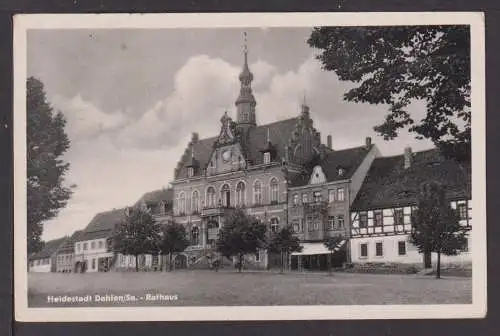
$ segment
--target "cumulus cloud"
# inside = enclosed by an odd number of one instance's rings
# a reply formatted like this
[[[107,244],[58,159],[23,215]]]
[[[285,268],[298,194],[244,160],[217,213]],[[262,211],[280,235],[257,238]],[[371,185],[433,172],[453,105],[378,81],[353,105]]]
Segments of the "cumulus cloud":
[[[81,139],[91,138],[101,133],[119,128],[130,122],[126,116],[120,112],[105,113],[100,110],[90,102],[85,100],[79,94],[69,99],[56,94],[52,99],[52,103],[56,109],[62,111],[67,120],[67,131],[73,141],[77,141]]]

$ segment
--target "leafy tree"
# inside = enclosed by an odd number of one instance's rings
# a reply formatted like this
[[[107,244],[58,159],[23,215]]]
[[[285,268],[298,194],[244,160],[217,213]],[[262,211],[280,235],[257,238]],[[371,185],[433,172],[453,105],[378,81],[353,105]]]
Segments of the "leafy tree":
[[[216,244],[217,251],[221,253],[224,256],[229,258],[235,255],[238,259],[238,272],[241,272],[243,265],[243,259],[245,254],[256,253],[259,248],[264,248],[266,241],[266,225],[262,223],[255,217],[246,215],[242,210],[234,210],[228,217],[225,222],[223,227],[220,231]]]
[[[189,245],[189,240],[187,239],[185,227],[181,224],[173,222],[165,226],[164,226],[160,240],[159,248],[162,255],[169,255],[169,270],[172,270],[172,258],[174,253],[179,253],[184,251]]]
[[[269,252],[276,253],[280,253],[281,259],[281,272],[284,272],[284,267],[285,261],[291,253],[296,252],[300,252],[303,248],[300,244],[300,240],[293,233],[293,229],[289,226],[283,228],[274,234],[272,237],[268,247]]]
[[[149,212],[138,209],[134,209],[130,211],[125,220],[120,223],[116,229],[113,239],[113,247],[115,252],[135,256],[136,266],[136,272],[139,268],[138,257],[140,255],[157,253],[159,249],[160,234],[161,230],[160,226],[153,218]]]
[[[344,239],[342,236],[338,235],[334,236],[332,236],[327,238],[324,242],[324,246],[330,251],[329,260],[329,267],[330,273],[333,273],[333,255],[335,251],[339,248],[341,243]]]
[[[399,130],[408,127],[409,131],[416,133],[417,137],[430,139],[449,156],[459,160],[470,158],[471,136],[470,32],[468,26],[448,26],[347,27],[316,27],[307,41],[310,46],[318,49],[322,52],[317,56],[326,71],[334,71],[340,80],[353,82],[359,84],[345,93],[344,100],[374,104],[385,104],[389,106],[389,112],[382,123],[373,128],[387,140],[396,138]],[[421,100],[426,102],[426,116],[420,120],[415,120],[406,109],[413,100]]]
[[[71,196],[74,186],[64,186],[64,176],[68,172],[70,165],[61,158],[70,147],[70,141],[65,131],[66,121],[63,114],[59,112],[55,113],[46,96],[43,83],[36,78],[30,77],[27,81],[27,94],[26,98],[27,108],[27,214],[27,247],[30,254],[39,251],[42,247],[41,236],[43,232],[43,224],[58,215],[60,209],[66,206],[67,202]]]
[[[445,189],[440,184],[433,182],[428,183],[423,183],[418,197],[418,209],[412,213],[412,231],[410,237],[410,242],[419,248],[419,252],[430,255],[433,252],[437,253],[437,258],[436,277],[440,279],[441,258],[441,254],[450,255],[456,255],[466,248],[467,240],[467,228],[463,227],[459,222],[459,216],[456,210],[452,209],[445,196]]]

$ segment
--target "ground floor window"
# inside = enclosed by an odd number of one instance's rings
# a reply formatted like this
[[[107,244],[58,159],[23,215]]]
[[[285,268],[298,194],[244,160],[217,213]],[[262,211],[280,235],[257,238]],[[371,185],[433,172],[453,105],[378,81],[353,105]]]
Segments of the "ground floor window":
[[[404,241],[399,241],[398,244],[398,255],[406,255],[406,242]]]
[[[377,242],[376,245],[376,256],[383,256],[383,246],[382,242]]]
[[[360,244],[360,256],[363,257],[368,257],[368,244],[364,243],[362,244]]]
[[[329,216],[328,219],[328,230],[334,230],[335,221],[335,217],[333,216]]]
[[[255,260],[256,262],[260,261],[260,253],[257,251],[255,254]]]
[[[96,260],[94,259],[92,259],[92,269],[95,269],[96,267]]]

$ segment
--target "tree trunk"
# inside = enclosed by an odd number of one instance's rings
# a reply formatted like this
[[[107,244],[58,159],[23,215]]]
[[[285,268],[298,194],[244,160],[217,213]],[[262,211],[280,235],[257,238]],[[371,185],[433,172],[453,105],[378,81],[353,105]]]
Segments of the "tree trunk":
[[[432,262],[431,255],[432,255],[430,251],[426,250],[424,250],[424,268],[429,269],[427,268],[432,268]]]
[[[172,271],[172,254],[170,251],[169,256],[169,264],[168,266],[169,272]]]
[[[135,255],[135,269],[137,273],[139,271],[139,267],[137,266],[139,266],[138,261],[138,255]]]
[[[329,270],[331,276],[333,273],[333,253],[331,252],[329,256]]]
[[[241,253],[239,256],[238,271],[239,272],[243,271],[242,270],[243,262],[243,256]]]
[[[439,250],[437,253],[437,260],[436,277],[438,280],[441,276],[440,272],[441,270],[440,271],[441,265],[441,253]]]
[[[284,264],[283,255],[283,251],[282,252],[281,250],[280,255],[281,260],[280,265],[281,263],[280,267],[281,265],[280,273],[283,273],[284,271]]]

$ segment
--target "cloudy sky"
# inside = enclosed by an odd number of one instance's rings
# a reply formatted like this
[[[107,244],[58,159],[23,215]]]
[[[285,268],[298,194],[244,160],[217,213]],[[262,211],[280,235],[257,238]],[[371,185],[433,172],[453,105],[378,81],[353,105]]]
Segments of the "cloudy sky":
[[[219,132],[220,118],[226,109],[234,117],[234,103],[239,91],[238,75],[243,61],[243,29],[145,29],[29,31],[28,36],[28,75],[37,77],[44,82],[48,98],[54,107],[66,115],[68,122],[67,131],[73,143],[65,158],[72,165],[66,181],[79,185],[68,205],[56,219],[46,223],[43,239],[51,239],[84,228],[96,213],[132,204],[145,192],[167,186],[172,177],[174,168],[193,132],[199,132],[201,137],[213,136]],[[299,28],[280,28],[262,29],[247,29],[250,67],[254,75],[253,87],[257,102],[257,119],[260,124],[298,115],[305,92],[315,123],[325,141],[328,134],[332,134],[334,150],[363,144],[365,136],[371,136],[384,155],[400,154],[405,145],[410,145],[416,150],[430,148],[429,142],[416,140],[405,132],[397,140],[385,141],[373,132],[372,127],[383,119],[386,112],[385,107],[343,102],[343,94],[354,84],[339,81],[334,73],[323,71],[314,57],[315,51],[306,44],[311,29]],[[416,103],[411,109],[416,113],[423,113],[423,107]]]

